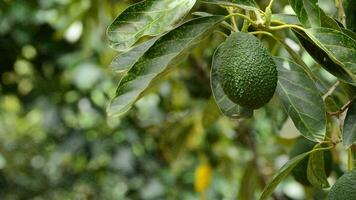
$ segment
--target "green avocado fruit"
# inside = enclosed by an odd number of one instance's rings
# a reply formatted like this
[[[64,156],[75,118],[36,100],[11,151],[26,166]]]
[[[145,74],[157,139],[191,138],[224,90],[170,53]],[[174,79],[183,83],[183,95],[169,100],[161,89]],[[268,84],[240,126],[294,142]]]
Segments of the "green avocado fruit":
[[[356,198],[356,170],[353,170],[353,171],[346,173],[340,177],[332,187],[329,192],[327,200],[355,200]]]
[[[232,33],[218,48],[214,56],[213,64],[217,66],[218,74],[218,78],[223,90],[230,100],[243,107],[251,109],[256,109],[266,105],[273,96],[277,85],[278,75],[276,65],[272,57],[266,49],[255,36],[247,33],[238,32],[236,33]]]
[[[296,167],[292,170],[292,174],[295,180],[305,186],[311,186],[311,184],[308,179],[307,176],[307,172],[309,156],[308,156],[298,163]],[[311,141],[303,137],[299,137],[301,138],[298,138],[291,150],[289,155],[292,158],[309,151],[312,150],[317,143]],[[333,161],[332,160],[332,155],[330,150],[326,151],[324,151],[324,164],[326,176],[328,176],[331,174]]]

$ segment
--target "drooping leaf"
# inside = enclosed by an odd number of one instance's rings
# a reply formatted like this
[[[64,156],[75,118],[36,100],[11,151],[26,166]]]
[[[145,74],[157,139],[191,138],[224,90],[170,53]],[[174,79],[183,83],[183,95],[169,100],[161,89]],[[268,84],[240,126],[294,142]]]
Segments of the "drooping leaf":
[[[110,68],[114,71],[121,74],[127,72],[139,59],[157,40],[160,37],[156,37],[139,45],[127,52],[122,53],[115,57],[111,64],[110,63]]]
[[[222,5],[227,6],[231,6],[241,8],[247,10],[251,10],[256,11],[258,10],[256,2],[253,0],[200,0],[201,2],[206,3]]]
[[[119,51],[126,51],[136,43],[142,36],[157,36],[173,28],[190,10],[195,4],[196,0],[147,0],[131,5],[117,17],[109,27],[107,33],[111,47]]]
[[[347,83],[351,84],[355,84],[355,75],[352,74],[343,63],[340,62],[331,51],[327,50],[324,44],[315,37],[313,37],[313,34],[318,34],[314,32],[304,32],[299,30],[293,29],[293,31],[304,48],[319,64],[329,72],[341,80]],[[327,29],[331,31],[329,34],[327,33],[324,34],[323,41],[326,40],[326,43],[332,42],[337,44],[336,40],[342,40],[338,35],[342,35],[342,38],[346,38],[350,41],[351,38],[344,34],[336,30]],[[342,52],[346,51],[347,48],[339,47],[341,48],[337,48]],[[329,44],[329,48],[333,48],[333,44]],[[349,65],[352,63],[347,63],[345,64]],[[317,28],[320,29],[326,29],[324,28]]]
[[[294,10],[299,19],[300,22],[306,27],[319,27],[321,26],[320,13],[321,9],[317,6],[318,0],[289,0],[289,2],[291,6]]]
[[[219,82],[218,73],[218,65],[215,64],[215,60],[214,58],[216,53],[219,51],[220,47],[218,47],[215,52],[213,58],[211,70],[211,77],[210,75],[211,81],[211,86],[213,95],[218,106],[222,113],[226,116],[232,118],[251,117],[253,114],[253,110],[248,109],[240,106],[231,101],[225,94],[221,85]]]
[[[282,101],[284,108],[293,121],[295,125],[302,135],[308,139],[316,142],[324,140],[326,129],[326,114],[325,105],[321,96],[317,88],[312,80],[308,76],[301,66],[291,61],[289,61],[279,58],[274,58],[277,65],[278,73],[278,79],[277,92]]]
[[[180,63],[188,52],[187,51],[202,41],[205,37],[224,17],[222,16],[211,16],[209,17],[204,17],[195,19],[185,23],[157,40],[155,43],[138,61],[127,73],[119,85],[116,94],[111,103],[108,109],[108,115],[119,116],[127,112],[140,97],[149,87],[151,83],[174,66]]]
[[[354,101],[350,106],[347,112],[343,128],[343,144],[344,146],[349,147],[353,144],[356,143],[356,101]]]
[[[356,85],[356,41],[347,35],[339,31],[328,28],[311,28],[306,31],[306,33],[310,39],[324,51],[335,63],[339,64],[342,68],[350,77],[353,81],[350,83]]]
[[[297,165],[310,154],[324,149],[315,149],[311,151],[301,154],[288,161],[281,169],[279,169],[277,173],[274,177],[264,189],[259,199],[262,200],[264,200],[268,198],[274,191],[277,187],[279,183],[283,181],[284,177],[285,179]]]
[[[328,188],[330,186],[328,182],[327,177],[325,170],[324,161],[324,152],[320,151],[316,151],[316,152],[310,154],[309,157],[307,169],[307,177],[309,181],[313,186],[321,189],[326,188]]]

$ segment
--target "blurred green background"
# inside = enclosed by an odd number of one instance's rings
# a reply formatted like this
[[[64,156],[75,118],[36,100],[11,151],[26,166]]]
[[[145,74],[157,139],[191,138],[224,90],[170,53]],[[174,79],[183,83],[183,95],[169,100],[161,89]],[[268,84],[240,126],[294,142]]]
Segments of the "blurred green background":
[[[116,53],[108,47],[105,33],[108,25],[126,7],[136,1],[114,0],[0,0],[0,199],[9,200],[27,199],[40,200],[94,199],[107,200],[136,199],[152,200],[167,199],[255,199],[271,175],[288,159],[288,152],[293,140],[298,134],[290,121],[282,128],[286,115],[276,98],[264,108],[257,111],[253,119],[233,121],[221,116],[211,96],[209,81],[210,60],[215,48],[223,40],[218,34],[214,35],[193,52],[192,56],[149,94],[137,103],[134,109],[124,118],[107,118],[106,107],[119,79],[108,67]],[[277,190],[286,198],[303,199],[303,188],[290,178]],[[195,9],[217,13],[222,12],[222,8],[198,4]],[[286,1],[277,1],[274,10],[285,11]],[[259,1],[260,6],[265,6],[269,1]]]

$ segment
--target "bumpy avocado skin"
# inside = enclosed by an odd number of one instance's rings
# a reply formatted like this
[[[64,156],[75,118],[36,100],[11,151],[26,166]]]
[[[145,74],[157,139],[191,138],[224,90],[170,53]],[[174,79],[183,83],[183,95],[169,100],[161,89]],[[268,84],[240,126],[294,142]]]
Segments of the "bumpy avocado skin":
[[[310,186],[311,184],[309,181],[307,177],[307,171],[309,156],[307,156],[307,157],[300,162],[299,162],[297,166],[293,169],[292,174],[295,180],[305,186]],[[292,158],[309,151],[313,149],[313,147],[318,143],[316,143],[304,138],[305,137],[302,137],[298,138],[290,152],[290,157]],[[330,151],[324,151],[324,162],[325,172],[328,177],[331,174],[333,161],[332,163],[332,155]]]
[[[356,170],[354,170],[352,171],[347,173],[340,177],[332,187],[328,195],[328,200],[355,200],[356,198]]]
[[[258,39],[252,35],[245,33],[237,32],[239,33],[233,33],[227,38],[225,42],[221,44],[214,57],[214,62],[218,67],[219,81],[226,95],[234,102],[241,106],[251,109],[256,109],[261,107],[267,103],[272,98],[276,88],[278,79],[278,73],[272,57]]]

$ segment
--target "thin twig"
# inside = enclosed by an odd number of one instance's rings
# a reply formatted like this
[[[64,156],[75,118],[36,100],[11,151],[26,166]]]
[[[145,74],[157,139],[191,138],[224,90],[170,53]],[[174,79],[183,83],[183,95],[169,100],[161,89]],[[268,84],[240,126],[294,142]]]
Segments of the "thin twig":
[[[331,96],[336,89],[340,83],[339,81],[336,81],[334,85],[330,87],[328,91],[322,96],[323,100],[325,101],[327,97]]]
[[[351,100],[350,100],[344,105],[342,107],[339,111],[333,112],[328,112],[328,114],[332,116],[336,116],[340,117],[351,105],[351,103],[352,103],[354,99],[353,99]]]

